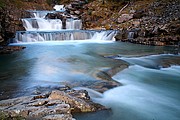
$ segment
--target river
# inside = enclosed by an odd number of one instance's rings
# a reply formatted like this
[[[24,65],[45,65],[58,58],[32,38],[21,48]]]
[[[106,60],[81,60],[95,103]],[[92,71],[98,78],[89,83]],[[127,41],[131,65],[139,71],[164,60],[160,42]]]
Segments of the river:
[[[92,74],[95,71],[116,66],[120,63],[117,61],[124,61],[130,64],[129,67],[113,76],[113,79],[123,84],[123,85],[104,92],[100,98],[92,97],[93,100],[106,106],[111,108],[111,110],[103,111],[92,113],[74,114],[75,118],[78,120],[120,120],[118,119],[127,120],[178,120],[180,117],[180,67],[179,65],[180,55],[171,55],[173,48],[169,47],[151,46],[138,45],[129,43],[116,42],[112,41],[82,40],[78,41],[78,40],[73,41],[46,42],[14,43],[10,45],[23,45],[27,48],[19,52],[14,52],[13,54],[3,55],[0,56],[0,98],[3,99],[11,98],[24,95],[29,95],[38,87],[57,86],[66,84],[71,85],[76,87],[81,86],[84,84],[91,84],[96,81]]]

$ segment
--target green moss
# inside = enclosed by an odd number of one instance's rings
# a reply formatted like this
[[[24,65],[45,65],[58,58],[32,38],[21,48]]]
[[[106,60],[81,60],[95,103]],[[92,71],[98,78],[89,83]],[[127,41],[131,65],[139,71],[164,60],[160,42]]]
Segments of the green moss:
[[[0,0],[0,8],[6,7],[5,6],[5,1],[4,0]]]

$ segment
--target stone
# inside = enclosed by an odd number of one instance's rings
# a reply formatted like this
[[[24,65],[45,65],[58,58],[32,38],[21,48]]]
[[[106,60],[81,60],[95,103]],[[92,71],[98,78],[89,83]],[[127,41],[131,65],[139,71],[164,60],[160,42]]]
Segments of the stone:
[[[29,116],[33,118],[37,118],[42,117],[49,114],[55,114],[55,111],[52,109],[44,107],[44,108],[39,109],[33,112],[31,112],[30,111]]]
[[[24,97],[13,98],[15,99],[1,100],[0,103],[0,107],[2,107],[9,106],[7,107],[12,106],[19,104],[20,103],[24,103],[28,101],[32,101],[30,100],[34,97],[30,96],[22,96]]]
[[[62,104],[63,103],[62,100],[49,100],[47,104],[45,105],[49,106],[53,106],[58,104]]]
[[[122,14],[122,15],[118,17],[118,21],[116,22],[121,23],[128,21],[133,18],[133,14]]]
[[[73,12],[77,15],[80,15],[82,13],[78,10],[77,10]]]
[[[140,20],[133,20],[132,25],[133,23],[133,27],[138,28],[139,28],[141,24]]]
[[[71,108],[69,104],[66,104],[62,103],[64,104],[60,103],[62,104],[57,104],[54,108],[54,109],[56,112],[57,113],[70,113],[71,112]]]
[[[87,91],[85,90],[71,90],[73,91],[68,91],[68,94],[74,97],[86,100],[90,100],[90,96],[89,96]]]
[[[5,46],[1,48],[0,49],[0,54],[9,54],[13,52],[18,51],[25,49],[25,47],[21,46]]]
[[[86,99],[84,100],[81,98],[76,97],[77,95],[78,94],[73,94],[73,91],[65,93],[64,91],[53,90],[49,97],[47,98],[50,100],[61,100],[65,103],[70,105],[71,107],[71,111],[74,112],[85,112],[96,111],[101,109],[105,109],[106,108],[100,105],[98,107],[97,104],[92,102],[90,99]],[[89,95],[87,93],[87,92],[85,94]]]
[[[74,15],[75,14],[74,11],[70,11],[70,14]]]
[[[32,101],[30,101],[32,102],[27,105],[30,106],[42,106],[46,104],[47,102],[48,104],[48,100],[46,99],[37,99]]]
[[[42,118],[42,120],[75,120],[74,117],[73,119],[71,114],[55,114],[53,115],[48,115]]]
[[[20,117],[23,119],[51,119],[65,119],[69,120],[73,119],[71,113],[74,112],[90,112],[98,110],[106,109],[105,107],[99,104],[95,103],[91,101],[87,91],[85,90],[65,90],[63,86],[64,91],[56,90],[57,89],[62,89],[62,87],[56,87],[56,89],[52,91],[50,95],[45,95],[41,94],[36,96],[27,96],[15,98],[14,99],[2,100],[0,102],[0,109],[2,116],[3,116],[8,119],[15,119]],[[41,89],[46,89],[44,88],[38,88]]]
[[[128,35],[128,31],[124,29],[123,28],[120,32],[119,30],[115,37],[116,41],[120,40],[124,40],[127,39]]]

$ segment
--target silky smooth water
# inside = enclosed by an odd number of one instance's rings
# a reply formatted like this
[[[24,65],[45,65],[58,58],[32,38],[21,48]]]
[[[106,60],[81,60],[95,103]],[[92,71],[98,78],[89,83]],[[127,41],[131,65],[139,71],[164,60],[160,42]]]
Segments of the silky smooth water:
[[[114,67],[120,65],[124,61],[130,64],[128,68],[116,74],[113,78],[117,81],[121,82],[123,86],[108,90],[99,97],[92,96],[93,100],[111,108],[111,110],[103,111],[92,113],[75,114],[74,117],[78,120],[120,120],[118,119],[127,120],[178,120],[180,113],[180,101],[179,103],[180,95],[180,67],[178,62],[180,59],[180,55],[168,54],[172,52],[173,48],[169,47],[146,46],[127,43],[98,40],[82,40],[78,41],[68,41],[23,43],[19,44],[11,44],[14,45],[21,45],[26,46],[26,49],[12,54],[4,55],[0,55],[0,98],[2,99],[15,97],[24,95],[28,95],[39,86],[55,86],[67,84],[74,87],[81,87],[85,84],[91,84],[99,81],[92,75],[97,71],[106,68]],[[170,67],[166,68],[162,66],[167,62]],[[109,57],[109,56],[117,55],[114,57]]]
[[[113,78],[117,81],[121,82],[124,85],[107,91],[100,97],[93,97],[94,101],[102,104],[112,109],[111,110],[96,112],[98,113],[80,114],[74,114],[78,120],[95,120],[93,119],[100,120],[179,120],[180,116],[180,68],[179,64],[180,60],[180,55],[164,54],[156,55],[151,55],[140,57],[125,56],[121,57],[114,57],[114,59],[124,60],[131,64],[128,68],[116,74]],[[162,68],[162,64],[172,64],[167,68]]]

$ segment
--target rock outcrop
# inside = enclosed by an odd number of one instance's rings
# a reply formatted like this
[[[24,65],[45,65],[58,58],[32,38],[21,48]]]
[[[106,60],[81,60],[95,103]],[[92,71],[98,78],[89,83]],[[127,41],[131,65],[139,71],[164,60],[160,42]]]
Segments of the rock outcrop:
[[[125,15],[122,13],[123,14],[117,19],[121,20],[119,25],[120,29],[122,29],[116,37],[116,40],[132,42],[133,43],[149,45],[159,45],[157,46],[172,45],[179,46],[180,42],[180,32],[179,34],[180,28],[180,17],[179,19],[180,13],[180,1],[176,0],[172,2],[162,0],[158,1],[149,2],[149,5],[146,5],[143,1],[138,3],[148,6],[145,8],[134,3],[130,4],[129,7],[125,11],[129,13],[127,15],[123,17],[122,15]],[[132,16],[132,18],[128,17],[126,16]],[[141,8],[135,8],[139,6]],[[122,36],[126,36],[123,39]],[[123,31],[126,30],[126,32]],[[132,7],[131,9],[129,8]],[[133,11],[131,10],[134,9]]]
[[[119,41],[131,42],[133,43],[149,45],[156,45],[161,46],[168,45],[179,46],[180,42],[180,25],[179,27],[180,21],[180,5],[179,7],[180,1],[178,0],[158,0],[160,1],[154,0],[148,1],[144,0],[138,1],[129,0],[129,2],[127,1],[121,1],[117,2],[113,1],[93,1],[84,6],[84,11],[82,15],[83,22],[83,26],[87,29],[113,29],[120,30],[119,34],[116,36],[116,40]]]
[[[85,90],[53,90],[50,92],[51,91],[43,93],[33,96],[25,96],[12,99],[5,100],[1,100],[0,103],[0,119],[15,119],[19,118],[26,119],[33,119],[54,120],[72,120],[73,118],[71,113],[74,112],[92,112],[94,111],[108,109],[103,106],[97,103],[94,103],[90,98],[87,91]]]

